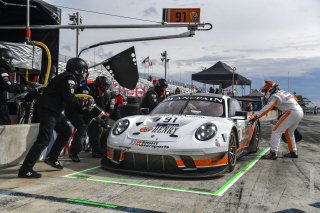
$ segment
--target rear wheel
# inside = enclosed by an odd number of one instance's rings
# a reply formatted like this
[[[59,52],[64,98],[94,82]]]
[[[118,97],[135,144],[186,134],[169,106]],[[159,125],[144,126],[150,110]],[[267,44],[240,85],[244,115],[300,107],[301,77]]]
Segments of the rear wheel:
[[[234,131],[232,131],[230,135],[229,145],[228,152],[228,171],[231,172],[234,170],[236,163],[237,157],[236,159],[237,147],[237,140]]]
[[[259,146],[261,137],[260,125],[259,125],[256,123],[254,132],[250,142],[250,144],[248,148],[248,152],[251,153],[255,153],[259,150]]]

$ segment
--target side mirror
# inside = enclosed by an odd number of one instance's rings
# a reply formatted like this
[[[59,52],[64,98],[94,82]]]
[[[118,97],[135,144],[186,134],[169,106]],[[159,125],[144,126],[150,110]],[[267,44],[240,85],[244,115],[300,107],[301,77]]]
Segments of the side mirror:
[[[142,115],[146,115],[149,114],[149,108],[140,108],[140,112]]]
[[[248,118],[248,112],[244,111],[236,111],[235,114],[235,116],[230,118],[233,118],[231,119],[240,120],[247,120]]]

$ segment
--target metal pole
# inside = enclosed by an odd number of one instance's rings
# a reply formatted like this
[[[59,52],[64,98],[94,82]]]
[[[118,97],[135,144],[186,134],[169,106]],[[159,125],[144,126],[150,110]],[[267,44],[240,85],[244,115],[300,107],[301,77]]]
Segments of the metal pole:
[[[79,50],[79,28],[77,28],[76,31],[76,57],[78,56]],[[80,19],[79,12],[76,12],[76,23],[78,27],[80,24]]]
[[[234,97],[234,75],[236,68],[236,67],[233,68],[233,72],[232,85],[232,93]]]
[[[167,57],[167,51],[164,52],[165,54],[164,53],[165,57],[165,81],[166,79],[166,71]]]
[[[30,25],[30,0],[27,0],[26,16],[26,41],[30,41],[31,37],[30,39],[31,36]]]
[[[161,36],[151,37],[132,38],[126,39],[113,40],[111,41],[101,42],[97,44],[95,44],[83,49],[79,52],[78,56],[79,58],[82,52],[91,48],[97,47],[98,46],[111,44],[129,42],[143,41],[158,40],[169,39],[180,38],[184,38],[191,37],[194,35],[190,32],[191,31],[180,34],[174,35]]]
[[[206,31],[210,30],[213,26],[209,23],[201,23],[199,24],[161,24],[133,25],[128,25],[130,24],[122,25],[34,25],[29,27],[32,29],[78,29],[76,28],[83,29],[118,29],[131,28],[129,29],[136,28],[176,28],[187,27],[191,29],[199,27],[211,26],[207,29],[198,29],[201,31],[205,30]],[[25,26],[21,25],[18,25],[14,26],[0,26],[0,29],[25,29]]]

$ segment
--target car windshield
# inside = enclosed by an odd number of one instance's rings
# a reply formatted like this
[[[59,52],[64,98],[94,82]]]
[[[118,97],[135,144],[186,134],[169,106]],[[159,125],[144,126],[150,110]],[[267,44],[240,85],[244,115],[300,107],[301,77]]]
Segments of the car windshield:
[[[215,117],[224,117],[225,113],[224,112],[224,102],[222,101],[221,103],[210,101],[188,100],[166,100],[162,102],[150,113],[153,114],[173,114],[194,115],[210,116]]]

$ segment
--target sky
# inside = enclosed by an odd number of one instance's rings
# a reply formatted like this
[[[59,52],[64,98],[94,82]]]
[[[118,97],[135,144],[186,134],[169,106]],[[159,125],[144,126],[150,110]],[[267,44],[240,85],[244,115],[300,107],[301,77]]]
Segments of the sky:
[[[201,22],[210,22],[214,28],[210,31],[196,31],[195,37],[169,40],[148,41],[107,45],[98,47],[87,51],[82,55],[83,59],[99,62],[134,45],[137,57],[139,72],[152,74],[164,78],[164,63],[160,60],[162,52],[167,50],[169,60],[166,78],[191,84],[191,74],[198,72],[213,65],[220,60],[232,67],[236,67],[236,72],[252,80],[252,87],[258,89],[262,86],[264,80],[271,79],[277,82],[282,89],[302,95],[312,101],[315,105],[320,106],[320,96],[318,92],[320,83],[320,1],[316,0],[216,0],[123,0],[119,1],[111,0],[45,0],[54,5],[131,17],[153,21],[161,22],[163,8],[201,8]],[[99,42],[129,38],[177,34],[187,32],[186,28],[163,28],[159,29],[86,29],[80,33],[79,42],[80,49]],[[80,11],[83,24],[151,24],[154,23],[84,12]],[[76,37],[75,30],[60,30],[60,54],[71,56],[75,56]],[[70,23],[68,16],[78,10],[62,8],[62,24]],[[148,56],[152,60],[153,66],[148,69],[141,61]],[[245,92],[249,93],[249,87]]]

